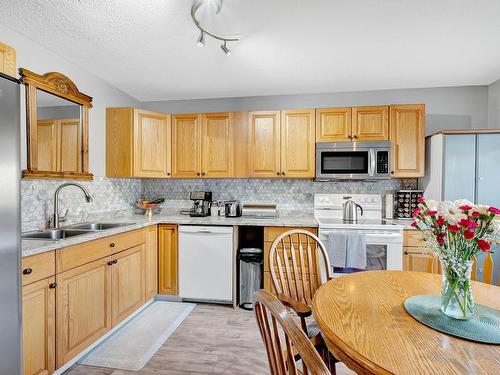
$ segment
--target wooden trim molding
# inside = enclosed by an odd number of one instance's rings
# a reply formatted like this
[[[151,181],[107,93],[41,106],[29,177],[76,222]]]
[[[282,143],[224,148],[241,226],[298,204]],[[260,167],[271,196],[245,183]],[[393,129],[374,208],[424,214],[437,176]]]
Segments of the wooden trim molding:
[[[88,111],[92,106],[92,97],[80,92],[74,82],[66,76],[57,72],[51,72],[41,75],[20,67],[19,72],[21,78],[21,82],[26,85],[27,137],[27,169],[22,172],[22,178],[62,178],[92,180],[93,176],[89,171],[88,155],[89,141],[89,120]],[[38,122],[37,115],[37,89],[46,92],[75,103],[81,106],[81,127],[80,131],[81,141],[81,159],[79,171],[47,171],[39,170],[37,131]]]

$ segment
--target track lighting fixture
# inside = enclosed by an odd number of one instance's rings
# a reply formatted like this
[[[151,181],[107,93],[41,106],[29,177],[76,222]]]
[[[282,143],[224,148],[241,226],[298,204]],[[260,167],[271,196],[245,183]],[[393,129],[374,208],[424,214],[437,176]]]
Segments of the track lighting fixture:
[[[200,35],[195,43],[200,47],[204,47],[206,45],[205,40],[205,36],[208,36],[223,42],[221,46],[222,51],[224,52],[226,56],[230,56],[232,52],[227,46],[227,42],[235,42],[239,40],[238,38],[226,38],[218,36],[208,31],[202,27],[198,21],[195,16],[197,11],[204,2],[206,0],[193,0],[191,11],[191,16],[193,21],[195,25],[200,31]],[[222,4],[222,0],[217,0],[217,14],[221,10]]]

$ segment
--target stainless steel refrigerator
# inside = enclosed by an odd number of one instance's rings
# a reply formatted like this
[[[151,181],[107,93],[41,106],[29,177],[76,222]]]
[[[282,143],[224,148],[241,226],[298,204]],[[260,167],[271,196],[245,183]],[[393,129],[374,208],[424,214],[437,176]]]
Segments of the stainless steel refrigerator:
[[[18,81],[0,73],[0,375],[21,375],[21,335],[20,242],[20,112],[20,89]]]

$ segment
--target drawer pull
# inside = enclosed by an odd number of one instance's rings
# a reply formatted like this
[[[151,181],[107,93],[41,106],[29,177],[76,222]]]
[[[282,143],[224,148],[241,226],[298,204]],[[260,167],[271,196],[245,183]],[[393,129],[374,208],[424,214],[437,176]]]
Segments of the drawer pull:
[[[57,283],[54,282],[54,283],[49,284],[49,288],[51,289],[55,289],[57,287]]]
[[[23,270],[23,274],[26,275],[28,275],[32,273],[32,269],[31,268],[27,268]]]
[[[404,254],[407,255],[409,254],[408,251],[404,251]]]
[[[108,261],[107,264],[108,266],[112,266],[113,265],[113,261]]]
[[[113,247],[111,248],[115,247],[115,243],[110,243],[110,247]]]
[[[112,261],[113,263],[114,264],[115,264],[119,261],[116,259]]]

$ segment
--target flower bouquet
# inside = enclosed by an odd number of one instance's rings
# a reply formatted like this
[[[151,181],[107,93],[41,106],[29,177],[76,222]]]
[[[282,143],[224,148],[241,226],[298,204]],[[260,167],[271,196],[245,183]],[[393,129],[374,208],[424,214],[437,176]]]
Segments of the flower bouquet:
[[[420,198],[419,204],[412,214],[414,221],[411,225],[423,232],[426,243],[441,262],[442,281],[441,302],[441,311],[448,316],[458,319],[470,319],[474,313],[474,302],[471,289],[471,276],[473,257],[483,252],[491,252],[491,244],[500,244],[500,209],[483,205],[475,205],[466,200],[448,201],[437,202]]]

